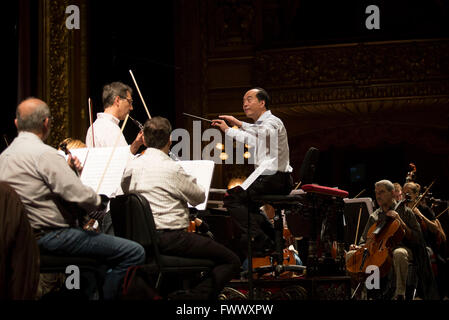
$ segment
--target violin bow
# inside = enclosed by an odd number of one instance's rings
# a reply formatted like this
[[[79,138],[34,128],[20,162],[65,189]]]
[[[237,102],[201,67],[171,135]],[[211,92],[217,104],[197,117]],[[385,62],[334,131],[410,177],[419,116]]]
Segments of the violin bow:
[[[426,189],[418,198],[415,202],[412,208],[410,209],[414,210],[419,203],[424,197],[428,192],[432,186],[435,182],[437,180],[434,180]]]
[[[3,134],[3,136],[5,143],[8,148],[9,144],[7,140],[6,134]]]
[[[448,207],[439,214],[435,217],[435,221],[437,219],[443,214],[449,210],[449,207]]]
[[[92,142],[94,148],[95,146],[94,135],[93,118],[92,106],[91,102],[91,98],[89,96],[88,100],[89,114],[90,127],[92,128]]]
[[[362,205],[360,205],[360,207],[358,215],[358,220],[357,224],[355,237],[354,244],[355,246],[357,243],[357,241],[359,229],[361,216],[362,210]],[[365,190],[364,188],[361,192],[354,197],[354,199],[359,197]]]
[[[132,78],[138,92],[145,109],[149,119],[151,119],[151,116],[149,112],[147,107],[140,90],[136,80],[133,74],[132,70],[129,70],[129,72]]]

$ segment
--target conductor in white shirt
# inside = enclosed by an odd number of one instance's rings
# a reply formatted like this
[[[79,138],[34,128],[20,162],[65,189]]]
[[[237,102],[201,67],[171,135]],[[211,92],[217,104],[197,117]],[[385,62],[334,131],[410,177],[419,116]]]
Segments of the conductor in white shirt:
[[[217,127],[228,136],[234,138],[239,142],[246,143],[255,148],[254,155],[255,167],[263,167],[264,169],[261,175],[245,190],[239,187],[228,190],[224,198],[224,204],[230,214],[242,231],[241,243],[244,252],[247,246],[248,233],[251,229],[251,238],[254,238],[253,251],[255,255],[266,255],[274,250],[274,228],[264,213],[259,210],[260,204],[250,201],[255,196],[269,194],[287,194],[292,190],[293,182],[291,175],[292,168],[289,164],[289,150],[287,133],[282,120],[273,115],[269,109],[270,98],[267,92],[261,88],[253,88],[245,93],[243,100],[243,110],[246,116],[255,122],[252,124],[241,121],[232,116],[226,115],[219,116],[220,119],[213,120],[212,125]],[[248,209],[251,214],[251,226],[248,228]]]
[[[136,158],[129,163],[122,178],[122,188],[125,193],[132,191],[142,194],[149,202],[159,235],[159,245],[161,252],[165,254],[193,258],[206,258],[215,262],[215,266],[208,276],[189,292],[182,291],[172,295],[173,299],[217,299],[218,295],[224,287],[238,272],[240,268],[240,261],[236,254],[224,246],[208,237],[186,231],[189,225],[189,212],[188,203],[194,206],[202,203],[205,199],[205,193],[204,188],[197,184],[196,179],[185,172],[182,166],[168,156],[171,144],[171,125],[167,119],[160,117],[154,117],[146,122],[144,126],[144,143],[147,148],[144,154]]]
[[[97,114],[97,118],[93,124],[88,130],[86,136],[86,143],[87,147],[113,147],[118,139],[117,146],[127,146],[128,144],[120,129],[119,124],[120,121],[124,120],[131,110],[133,110],[132,88],[127,85],[120,82],[114,82],[103,86],[102,100],[105,112]],[[143,143],[143,133],[139,132],[135,139],[130,146],[130,151],[132,154],[136,154]]]

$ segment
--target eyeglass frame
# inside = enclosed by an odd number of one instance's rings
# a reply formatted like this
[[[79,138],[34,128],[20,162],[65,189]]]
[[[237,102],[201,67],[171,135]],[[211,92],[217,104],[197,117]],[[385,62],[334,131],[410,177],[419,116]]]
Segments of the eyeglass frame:
[[[131,98],[123,97],[119,96],[120,99],[127,100],[130,105],[134,104],[133,103],[133,99]]]

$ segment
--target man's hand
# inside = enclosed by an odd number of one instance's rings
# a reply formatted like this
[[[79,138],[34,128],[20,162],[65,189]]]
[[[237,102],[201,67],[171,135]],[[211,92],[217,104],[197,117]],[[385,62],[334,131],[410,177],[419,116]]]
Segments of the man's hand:
[[[79,175],[81,174],[83,168],[81,163],[77,157],[70,154],[69,155],[67,161],[69,166]]]
[[[388,216],[392,218],[397,219],[400,223],[405,232],[407,232],[407,226],[403,220],[401,218],[398,212],[397,212],[393,210],[389,210],[386,214],[386,216]]]
[[[397,220],[402,221],[399,214],[395,211],[393,210],[389,210],[386,214],[386,216],[388,216],[394,219],[399,219]]]
[[[140,131],[136,137],[136,138],[133,142],[130,147],[130,150],[132,154],[136,154],[138,150],[143,144],[143,131]]]
[[[226,115],[223,115],[219,116],[219,118],[224,120],[231,126],[236,126],[240,128],[242,126],[242,122],[235,118],[236,117]]]
[[[213,119],[215,120],[212,120],[212,126],[218,126],[221,131],[226,132],[229,128],[229,127],[224,120],[217,119]]]

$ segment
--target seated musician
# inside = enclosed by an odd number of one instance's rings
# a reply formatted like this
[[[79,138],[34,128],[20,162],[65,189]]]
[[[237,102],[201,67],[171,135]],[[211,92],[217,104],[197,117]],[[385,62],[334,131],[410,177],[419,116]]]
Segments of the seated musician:
[[[395,280],[395,292],[393,298],[398,300],[405,299],[407,275],[409,263],[414,260],[420,260],[414,253],[422,254],[421,252],[413,249],[422,244],[422,233],[413,213],[409,208],[402,205],[396,208],[397,203],[394,199],[394,185],[388,180],[382,180],[375,183],[375,195],[379,208],[372,213],[369,218],[366,225],[359,244],[363,245],[367,240],[368,231],[373,224],[382,222],[386,217],[390,217],[399,221],[401,226],[405,233],[403,239],[392,250],[392,259],[393,267],[391,271],[394,272]],[[350,249],[352,250],[360,248],[360,246],[351,245]],[[392,279],[390,272],[389,279]]]
[[[396,201],[400,201],[403,200],[403,193],[401,185],[399,183],[395,182],[394,185],[394,198]]]
[[[208,237],[186,231],[189,225],[189,209],[187,203],[197,205],[205,201],[205,190],[196,183],[196,179],[186,173],[179,163],[171,159],[168,155],[171,144],[171,125],[167,119],[160,117],[154,117],[146,122],[144,126],[144,143],[147,148],[144,154],[132,160],[128,165],[123,176],[121,186],[125,193],[132,191],[142,194],[148,201],[152,210],[155,222],[159,235],[159,245],[161,253],[171,255],[193,258],[202,258],[209,259],[215,262],[215,266],[209,275],[195,287],[188,291],[180,291],[170,294],[171,299],[197,299],[201,300],[216,299],[226,283],[232,279],[240,270],[240,260],[232,251]]]
[[[443,283],[446,276],[446,262],[442,255],[444,256],[444,245],[446,241],[446,235],[440,223],[436,218],[434,212],[430,207],[426,205],[423,199],[413,208],[418,198],[421,189],[420,185],[414,182],[406,182],[403,187],[404,195],[410,198],[406,205],[411,208],[421,226],[427,250],[429,251],[429,257],[434,258],[437,268],[436,277],[439,285],[441,295],[444,296],[443,290],[445,290]]]
[[[86,136],[86,143],[87,147],[112,147],[116,146],[120,147],[129,146],[119,126],[119,122],[125,120],[126,116],[133,110],[133,102],[132,95],[133,91],[131,87],[121,82],[113,82],[103,87],[102,96],[102,100],[104,112],[97,114],[97,118],[92,125],[88,129]],[[108,211],[103,220],[101,226],[102,232],[107,234],[114,235],[111,217]],[[143,133],[139,132],[135,139],[129,147],[132,155],[136,154],[143,143]],[[121,194],[123,190],[117,190],[116,195]]]
[[[224,205],[242,232],[241,242],[242,248],[246,252],[249,229],[254,240],[253,251],[254,255],[264,256],[274,251],[274,230],[272,225],[259,209],[260,203],[251,202],[251,199],[259,195],[273,194],[286,195],[293,189],[293,181],[291,176],[292,168],[289,164],[289,150],[287,133],[282,120],[273,115],[269,109],[270,97],[263,88],[253,88],[245,93],[243,100],[243,110],[246,116],[254,121],[254,125],[239,120],[231,116],[225,115],[219,116],[220,119],[213,120],[212,125],[216,126],[228,136],[239,142],[247,143],[255,148],[254,162],[256,168],[262,165],[267,169],[250,185],[246,191],[238,188],[229,189],[224,198]],[[274,134],[275,142],[271,145],[267,144],[268,136],[272,140]],[[248,227],[248,210],[251,215],[251,225]],[[228,124],[239,128],[230,128]]]
[[[434,241],[432,235],[441,232],[438,226],[436,221],[435,214],[432,209],[425,204],[423,200],[418,203],[413,209],[413,207],[419,195],[420,191],[420,185],[416,183],[412,182],[407,182],[403,187],[404,194],[410,197],[409,201],[407,202],[407,206],[411,208],[416,216],[417,220],[421,222],[422,229],[426,242],[429,246],[433,246],[432,242]],[[445,236],[444,231],[442,235],[445,241]]]
[[[19,104],[16,111],[15,124],[18,130],[18,135],[5,151],[0,156],[0,180],[6,181],[19,195],[23,203],[40,248],[51,253],[91,257],[100,260],[110,268],[105,276],[103,290],[105,299],[113,299],[118,297],[119,287],[128,267],[143,263],[145,256],[144,248],[135,242],[103,234],[99,234],[81,229],[77,224],[78,214],[84,210],[88,212],[105,209],[108,199],[95,193],[91,188],[84,185],[57,150],[43,143],[50,134],[52,119],[49,108],[44,101],[34,98],[28,98]],[[77,170],[81,168],[79,160],[75,158],[73,162]],[[77,212],[67,210],[77,204]]]
[[[117,146],[127,146],[128,144],[120,129],[119,124],[120,121],[124,120],[131,110],[133,110],[132,88],[127,85],[120,82],[114,82],[103,86],[102,99],[104,109],[104,113],[98,113],[97,117],[92,126],[89,127],[86,136],[86,145],[89,147],[113,147],[117,138],[119,139]],[[143,143],[142,138],[142,132],[139,132],[132,144],[130,146],[130,151],[132,154],[136,154]]]
[[[85,143],[78,139],[68,138],[65,139],[59,143],[59,146],[58,150],[59,150],[61,145],[64,144],[65,144],[67,149],[71,150],[72,149],[85,148],[87,147]]]

